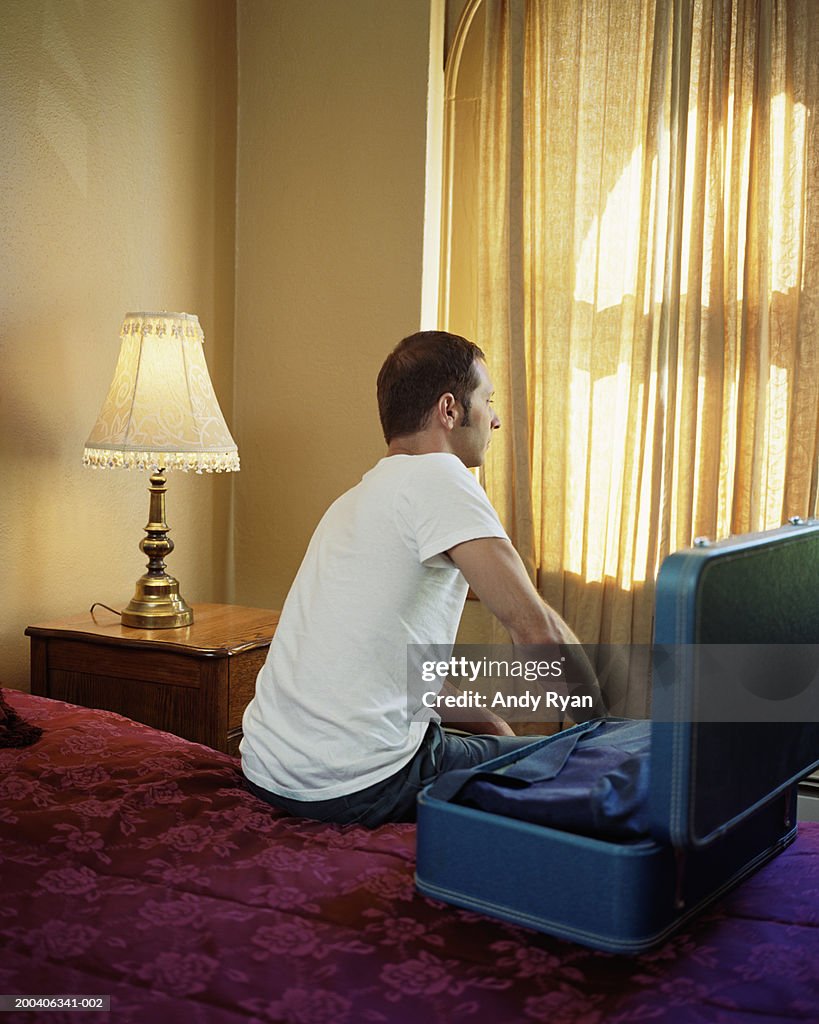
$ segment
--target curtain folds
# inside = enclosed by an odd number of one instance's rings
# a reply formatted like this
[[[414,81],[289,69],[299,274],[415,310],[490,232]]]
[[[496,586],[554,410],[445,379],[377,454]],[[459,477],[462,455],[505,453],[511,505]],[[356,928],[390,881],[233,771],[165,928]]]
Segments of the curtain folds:
[[[458,248],[458,231],[451,234],[449,289],[458,289],[459,266],[478,263],[473,318],[468,325],[450,316],[448,329],[469,333],[487,353],[503,427],[494,438],[484,482],[544,596],[588,643],[649,642],[654,579],[663,556],[702,535],[713,537],[776,526],[790,517],[816,514],[819,449],[819,169],[816,122],[819,76],[819,20],[811,0],[486,0],[480,28],[480,78],[475,149],[454,159],[472,160],[473,198],[458,198],[457,210],[477,223],[470,246]],[[643,694],[630,694],[626,706],[638,709]]]

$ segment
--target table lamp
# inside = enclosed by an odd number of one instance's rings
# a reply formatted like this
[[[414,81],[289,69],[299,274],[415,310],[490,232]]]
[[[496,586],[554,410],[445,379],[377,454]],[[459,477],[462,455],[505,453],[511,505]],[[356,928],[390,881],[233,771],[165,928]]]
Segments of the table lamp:
[[[173,549],[165,519],[166,471],[225,472],[240,470],[237,447],[227,427],[214,392],[203,353],[204,336],[197,316],[187,313],[127,313],[120,332],[121,346],[114,377],[106,400],[85,445],[83,464],[97,468],[131,468],[151,470],[149,521],[139,547],[148,558],[147,572],[137,582],[134,597],[121,614],[123,626],[146,628],[171,628],[191,625],[194,613],[179,593],[179,581],[166,573],[164,559]]]

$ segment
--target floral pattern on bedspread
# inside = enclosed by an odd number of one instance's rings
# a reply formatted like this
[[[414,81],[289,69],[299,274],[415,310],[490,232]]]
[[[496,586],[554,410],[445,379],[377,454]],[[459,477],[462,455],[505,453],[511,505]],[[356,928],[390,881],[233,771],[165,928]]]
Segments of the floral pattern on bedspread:
[[[630,958],[597,952],[425,899],[414,888],[414,826],[388,825],[374,831],[314,823],[281,815],[245,791],[236,759],[113,715],[17,693],[6,695],[28,720],[44,727],[43,739],[30,748],[0,751],[0,993],[111,995],[112,1015],[63,1013],[5,1015],[4,1020],[93,1021],[224,1024],[243,1021],[301,1024],[471,1024],[542,1021],[551,1024],[635,1024],[657,1020],[677,1024],[761,1024],[819,1020],[819,826],[803,825],[796,843],[687,929],[653,952]]]

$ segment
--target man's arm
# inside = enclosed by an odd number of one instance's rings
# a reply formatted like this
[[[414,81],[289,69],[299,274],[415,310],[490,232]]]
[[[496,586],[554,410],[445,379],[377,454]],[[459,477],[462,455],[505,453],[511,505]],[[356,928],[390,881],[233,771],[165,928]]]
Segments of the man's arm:
[[[521,558],[512,544],[507,539],[490,537],[468,541],[450,548],[448,555],[463,574],[475,594],[506,628],[515,645],[559,645],[567,660],[567,675],[570,691],[580,690],[593,696],[595,715],[606,715],[596,676],[578,640],[564,620],[541,598],[530,579]]]
[[[530,579],[518,552],[508,540],[500,538],[482,538],[461,543],[449,550],[448,555],[463,574],[475,594],[498,619],[507,630],[514,644],[545,644],[578,643],[577,639],[563,620],[540,597]]]

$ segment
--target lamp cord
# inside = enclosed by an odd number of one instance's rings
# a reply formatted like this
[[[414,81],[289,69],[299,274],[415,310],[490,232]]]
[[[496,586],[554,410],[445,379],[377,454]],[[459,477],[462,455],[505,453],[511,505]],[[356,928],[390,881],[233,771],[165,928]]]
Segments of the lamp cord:
[[[93,619],[95,608],[102,607],[116,615],[121,618],[122,612],[112,608],[109,606],[101,602],[94,602],[91,607],[89,611]],[[96,622],[96,619],[93,620]]]

